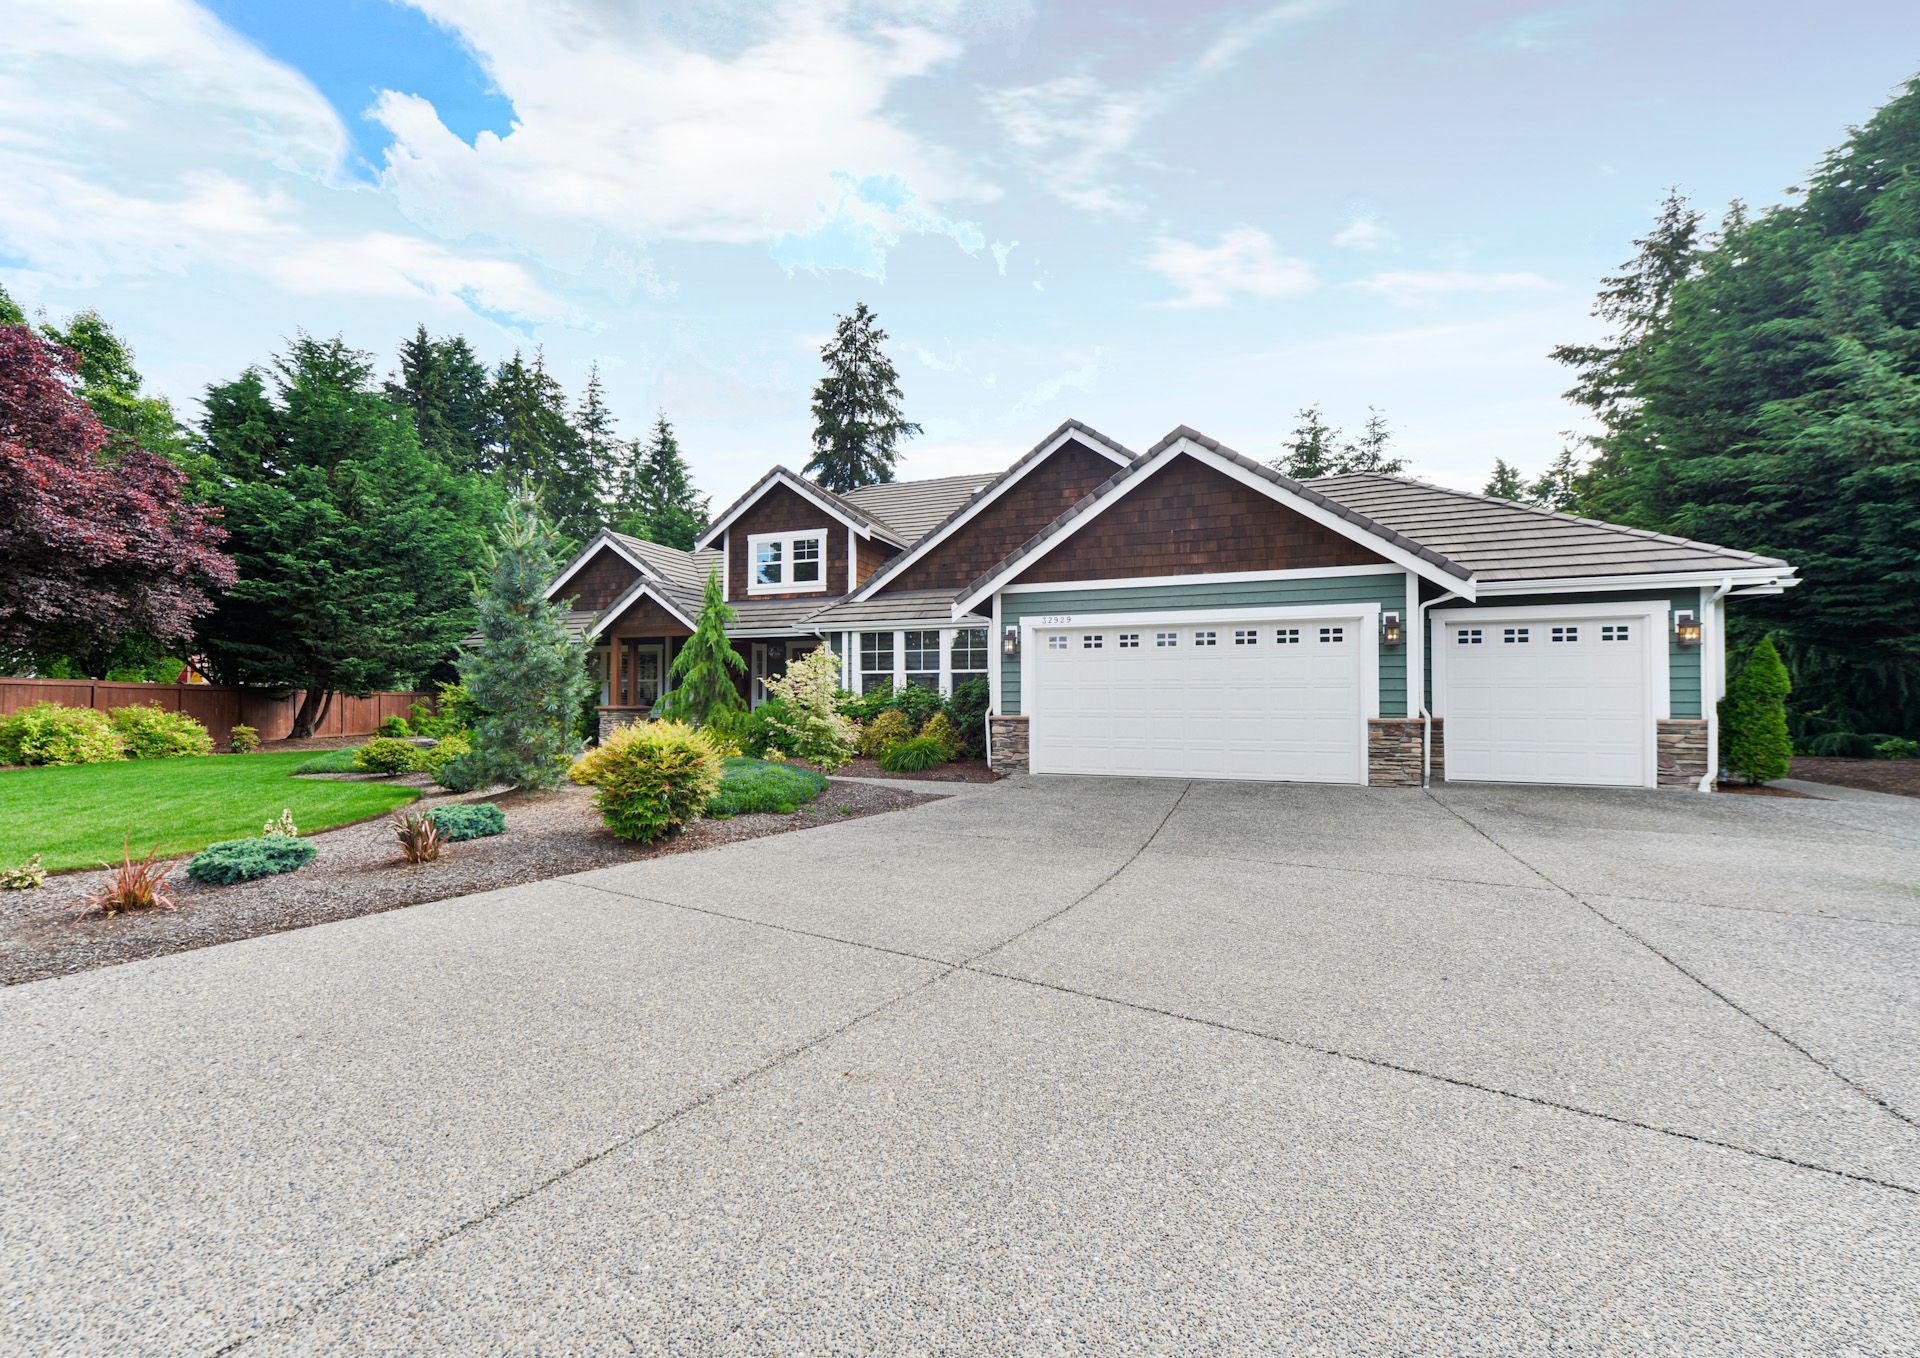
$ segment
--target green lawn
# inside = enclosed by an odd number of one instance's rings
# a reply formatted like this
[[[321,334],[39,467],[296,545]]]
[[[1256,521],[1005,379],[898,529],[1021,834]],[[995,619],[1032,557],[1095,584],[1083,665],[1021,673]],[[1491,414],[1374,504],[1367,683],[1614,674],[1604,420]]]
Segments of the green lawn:
[[[163,857],[189,854],[217,841],[259,835],[263,823],[288,807],[303,834],[379,815],[418,797],[418,789],[375,782],[350,782],[292,778],[294,769],[313,756],[297,752],[203,757],[0,771],[0,865],[12,865],[38,852],[49,871],[92,866],[120,857],[123,834],[129,834],[137,855],[158,844]]]

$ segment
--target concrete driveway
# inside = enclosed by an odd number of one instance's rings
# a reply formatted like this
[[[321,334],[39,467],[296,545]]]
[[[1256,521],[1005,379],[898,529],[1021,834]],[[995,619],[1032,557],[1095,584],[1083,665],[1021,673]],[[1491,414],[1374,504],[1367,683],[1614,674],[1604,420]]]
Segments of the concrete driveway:
[[[1416,791],[1042,779],[1013,781],[910,811],[124,966],[0,992],[0,1352],[45,1354],[545,1353],[1406,1353],[1912,1354],[1920,1314],[1920,805],[1469,787]]]

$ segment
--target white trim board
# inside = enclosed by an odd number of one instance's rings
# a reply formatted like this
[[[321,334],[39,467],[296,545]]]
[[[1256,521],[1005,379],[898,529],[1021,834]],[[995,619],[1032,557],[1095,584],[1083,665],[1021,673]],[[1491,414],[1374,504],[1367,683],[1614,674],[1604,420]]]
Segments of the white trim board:
[[[1191,439],[1183,436],[1144,463],[1135,464],[1124,481],[1061,529],[1035,553],[999,566],[976,587],[956,601],[955,608],[969,612],[985,597],[1004,588],[1019,575],[1039,563],[1139,487],[1150,482],[1155,474],[1177,457],[1188,456],[1262,494],[1307,519],[1371,550],[1399,568],[1411,571],[1469,599],[1477,597],[1473,579],[1454,576],[1380,536],[1218,454]]]
[[[1150,587],[1279,581],[1325,577],[1348,577],[1408,573],[1404,567],[1385,562],[1377,564],[1349,566],[1119,578],[1036,584],[1016,584],[1005,586],[998,594],[1013,594],[1113,590]]]
[[[940,543],[945,541],[976,516],[1024,480],[1029,472],[1045,463],[1053,454],[1070,441],[1079,441],[1123,469],[1132,460],[1102,441],[1074,428],[1067,428],[1025,459],[1015,475],[1003,475],[1002,479],[964,506],[958,515],[919,540],[905,554],[886,564],[852,595],[853,601],[863,600],[879,590],[888,579],[902,572]]]
[[[1751,583],[1791,588],[1801,583],[1790,567],[1783,569],[1746,569],[1735,571],[1693,571],[1682,573],[1549,578],[1481,583],[1477,594],[1482,598],[1549,593],[1614,592],[1640,589],[1669,591],[1716,586],[1731,577],[1735,584]]]

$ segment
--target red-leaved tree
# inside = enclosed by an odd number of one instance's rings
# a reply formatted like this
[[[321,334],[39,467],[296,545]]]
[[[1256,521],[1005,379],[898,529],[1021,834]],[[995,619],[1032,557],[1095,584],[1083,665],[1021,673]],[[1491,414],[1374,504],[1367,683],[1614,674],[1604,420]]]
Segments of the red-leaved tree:
[[[106,428],[73,389],[76,356],[18,325],[0,325],[0,654],[39,655],[62,652],[103,656],[123,634],[142,631],[164,645],[188,640],[195,620],[213,607],[206,589],[235,583],[235,564],[218,548],[225,535],[210,509],[187,501],[185,474],[173,463]]]

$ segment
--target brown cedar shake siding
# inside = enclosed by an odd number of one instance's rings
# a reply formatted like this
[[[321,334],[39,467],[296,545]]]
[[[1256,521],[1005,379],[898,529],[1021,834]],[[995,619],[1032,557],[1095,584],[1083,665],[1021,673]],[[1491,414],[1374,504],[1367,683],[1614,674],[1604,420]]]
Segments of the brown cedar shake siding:
[[[883,593],[891,590],[958,589],[974,581],[1116,472],[1114,463],[1077,441],[1066,442],[999,498],[883,587]]]
[[[685,636],[691,635],[690,629],[652,598],[643,596],[635,601],[601,629],[602,638]]]
[[[856,538],[857,564],[857,576],[854,589],[865,582],[888,560],[898,551],[893,546],[878,539]]]
[[[563,588],[558,599],[574,598],[573,608],[584,611],[597,611],[605,608],[626,592],[639,579],[640,571],[610,548],[603,547],[594,556]]]
[[[775,485],[746,511],[728,525],[728,595],[730,599],[797,597],[807,595],[833,597],[847,593],[847,532],[843,522],[784,485]],[[752,534],[813,529],[825,530],[824,555],[825,590],[786,591],[779,593],[749,593],[749,539]]]
[[[1056,583],[1083,580],[1381,564],[1383,557],[1184,454],[1162,468],[1018,576],[1018,583]]]

